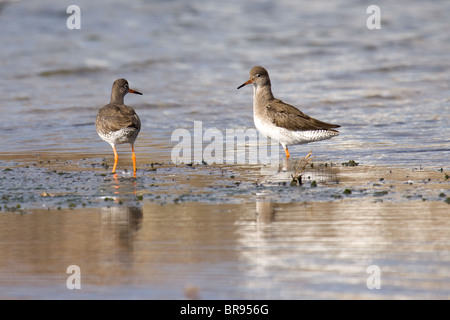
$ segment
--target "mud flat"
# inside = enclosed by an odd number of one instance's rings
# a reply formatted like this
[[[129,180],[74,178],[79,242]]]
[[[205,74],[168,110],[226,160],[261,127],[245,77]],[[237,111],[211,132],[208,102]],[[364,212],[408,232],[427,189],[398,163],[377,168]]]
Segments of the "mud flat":
[[[1,210],[0,217],[0,271],[0,298],[48,298],[52,299],[105,298],[129,299],[140,298],[163,299],[280,299],[329,298],[376,299],[380,298],[411,299],[448,298],[449,232],[449,179],[445,168],[408,168],[356,165],[351,162],[338,164],[314,162],[302,171],[301,185],[292,177],[299,173],[295,160],[277,167],[259,166],[233,166],[201,164],[173,164],[169,162],[141,164],[136,179],[127,171],[112,175],[104,158],[42,156],[36,157],[2,157],[0,173]],[[66,268],[76,264],[81,270],[82,290],[68,290]],[[374,265],[379,271],[380,289],[370,287],[368,283]]]
[[[439,167],[427,168],[376,166],[360,165],[352,160],[342,163],[323,163],[313,161],[300,172],[297,160],[282,163],[278,166],[254,165],[210,165],[206,163],[194,164],[174,164],[170,162],[151,162],[151,159],[142,159],[136,179],[123,169],[114,175],[110,174],[110,168],[105,158],[86,158],[79,156],[45,154],[31,156],[14,156],[14,161],[7,155],[0,157],[0,203],[1,211],[27,212],[32,209],[51,209],[98,207],[129,204],[138,205],[147,202],[155,202],[159,204],[178,203],[197,201],[215,204],[253,202],[261,193],[275,202],[285,203],[290,202],[330,202],[356,199],[369,202],[381,202],[386,201],[401,203],[413,200],[450,202],[448,169]],[[301,181],[294,179],[301,175]]]

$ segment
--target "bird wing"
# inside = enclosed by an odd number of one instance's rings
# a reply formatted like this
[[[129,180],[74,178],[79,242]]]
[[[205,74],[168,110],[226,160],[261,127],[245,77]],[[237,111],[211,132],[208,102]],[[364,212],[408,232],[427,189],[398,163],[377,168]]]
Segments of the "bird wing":
[[[291,105],[287,104],[282,101],[278,99],[275,99],[269,103],[266,108],[267,114],[271,120],[276,126],[285,128],[286,129],[294,131],[317,130],[326,130],[337,131],[331,129],[340,127],[339,125],[327,123],[313,118],[305,114],[295,107]]]
[[[102,131],[106,133],[110,132],[114,132],[128,127],[133,128],[140,130],[141,125],[140,120],[138,116],[134,110],[130,107],[125,105],[117,106],[119,105],[107,105],[99,110],[96,120],[97,128],[101,123]]]

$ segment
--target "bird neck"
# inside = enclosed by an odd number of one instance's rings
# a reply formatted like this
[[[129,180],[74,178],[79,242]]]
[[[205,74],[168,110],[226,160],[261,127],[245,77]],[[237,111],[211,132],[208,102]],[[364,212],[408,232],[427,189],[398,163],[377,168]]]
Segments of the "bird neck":
[[[262,105],[264,101],[269,101],[274,99],[274,97],[272,93],[270,83],[266,85],[261,85],[255,86],[253,87],[254,93],[253,98],[255,107],[257,105]]]
[[[124,96],[122,95],[118,92],[112,92],[111,95],[111,104],[116,104],[123,105],[124,103]]]

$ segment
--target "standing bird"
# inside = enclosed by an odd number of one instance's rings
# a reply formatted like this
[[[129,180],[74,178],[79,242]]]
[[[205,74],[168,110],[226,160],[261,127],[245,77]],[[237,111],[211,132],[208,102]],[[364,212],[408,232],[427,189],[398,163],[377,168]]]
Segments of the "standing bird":
[[[117,144],[130,143],[131,145],[134,176],[136,173],[136,157],[134,149],[134,143],[141,129],[141,123],[139,118],[135,111],[130,107],[124,104],[124,96],[128,93],[133,93],[143,95],[140,92],[130,89],[127,80],[123,79],[118,79],[113,83],[110,103],[101,108],[97,115],[95,124],[98,135],[112,146],[114,153],[114,164],[112,173],[115,173],[118,160],[118,155],[115,147]]]
[[[256,128],[264,135],[279,142],[285,150],[287,160],[289,157],[288,145],[305,144],[310,142],[328,139],[338,135],[338,131],[333,129],[341,126],[338,125],[322,122],[305,114],[295,107],[275,98],[272,93],[269,75],[266,69],[260,66],[256,66],[251,69],[249,80],[237,88],[237,90],[248,84],[253,83],[253,115]]]

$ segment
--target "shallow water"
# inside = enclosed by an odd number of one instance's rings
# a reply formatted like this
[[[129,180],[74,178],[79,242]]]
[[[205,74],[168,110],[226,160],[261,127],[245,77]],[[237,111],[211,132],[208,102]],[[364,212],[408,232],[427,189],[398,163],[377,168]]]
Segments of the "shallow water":
[[[136,1],[125,4],[118,1],[77,1],[81,9],[81,30],[67,30],[67,5],[44,0],[38,3],[23,1],[0,4],[0,68],[0,171],[0,298],[236,298],[241,299],[354,298],[449,298],[448,222],[450,138],[450,40],[449,1],[378,2],[382,13],[381,30],[366,29],[366,1],[269,1],[253,3],[238,1]],[[275,96],[322,120],[342,125],[339,137],[305,146],[292,146],[290,163],[282,163],[283,151],[279,148],[280,163],[272,166],[248,163],[212,163],[174,164],[171,153],[177,142],[170,139],[175,129],[187,129],[194,137],[195,123],[202,123],[202,133],[215,127],[225,136],[227,129],[253,129],[251,88],[235,89],[247,79],[251,66],[264,65],[269,71]],[[96,110],[108,102],[113,80],[125,76],[132,87],[145,95],[128,95],[124,101],[135,108],[142,121],[142,130],[135,144],[138,162],[137,178],[132,177],[129,145],[119,146],[118,175],[109,174],[113,160],[112,149],[96,135],[94,124]],[[71,263],[81,266],[83,290],[73,292],[65,287],[66,269]],[[291,185],[293,175],[298,173],[298,160],[312,148],[315,159],[303,174],[303,185]],[[366,285],[368,265],[380,265],[382,290],[369,290]],[[195,153],[209,145],[206,138],[201,146],[193,144]],[[350,159],[360,164],[356,167],[344,166]]]
[[[450,262],[448,252],[448,205],[443,202],[412,201],[406,204],[355,202],[277,204],[259,200],[245,205],[193,203],[160,205],[149,202],[140,207],[106,207],[100,210],[46,211],[39,210],[27,215],[3,213],[0,237],[2,298],[60,298],[169,299],[201,298],[208,299],[292,299],[395,298],[446,299],[450,296],[448,268]],[[69,290],[66,286],[68,275],[65,270],[71,265],[79,265],[81,272],[81,290]],[[366,269],[373,265],[379,266],[381,271],[380,289],[369,290],[366,283],[370,275]]]
[[[383,27],[379,30],[367,30],[365,2],[346,1],[317,3],[285,1],[258,3],[189,1],[153,2],[138,1],[125,5],[112,1],[80,2],[82,25],[80,30],[67,30],[65,5],[56,6],[52,1],[41,1],[37,4],[19,1],[4,7],[0,17],[2,31],[1,127],[2,133],[1,150],[8,153],[46,151],[95,153],[99,150],[110,151],[103,141],[99,140],[92,125],[97,109],[108,102],[112,82],[119,77],[127,77],[131,86],[143,92],[144,96],[127,95],[126,102],[135,107],[142,120],[143,128],[136,146],[140,153],[160,152],[154,144],[167,146],[165,160],[175,143],[168,139],[176,128],[192,129],[194,121],[203,121],[204,130],[215,127],[220,129],[253,128],[251,88],[235,89],[246,80],[251,67],[258,64],[266,66],[270,73],[275,95],[287,102],[300,107],[311,116],[342,125],[340,137],[311,145],[315,152],[330,161],[341,162],[356,159],[368,164],[434,165],[450,158],[449,135],[449,42],[447,11],[449,4],[445,1],[436,1],[425,6],[419,1],[401,3],[381,2]],[[304,155],[310,150],[301,146],[292,148],[295,154]]]

